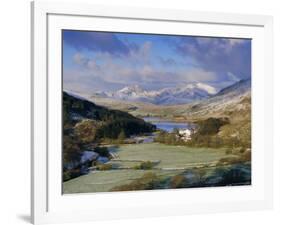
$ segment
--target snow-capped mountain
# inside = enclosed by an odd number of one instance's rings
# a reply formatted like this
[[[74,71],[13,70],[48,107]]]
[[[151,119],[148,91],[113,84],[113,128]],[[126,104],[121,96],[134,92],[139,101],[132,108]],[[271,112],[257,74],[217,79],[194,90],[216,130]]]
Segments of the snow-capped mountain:
[[[213,87],[209,85],[202,83],[192,83],[184,86],[172,88],[165,88],[160,90],[154,91],[148,91],[143,89],[137,85],[129,86],[125,87],[120,90],[111,93],[107,93],[107,96],[113,98],[130,101],[136,101],[145,102],[162,105],[184,104],[188,103],[207,98],[217,93],[217,90]]]
[[[151,97],[151,93],[144,90],[139,86],[137,85],[133,85],[131,86],[127,86],[123,88],[122,89],[112,93],[111,94],[112,97],[121,99],[126,100],[133,100],[141,98],[147,98]]]
[[[238,112],[242,115],[245,111],[247,112],[251,110],[251,82],[250,78],[245,80],[241,80],[221,90],[216,94],[207,99],[202,100],[204,101],[197,102],[190,104],[188,108],[184,109],[181,113],[183,114],[187,111],[189,116],[198,116],[198,117],[214,115],[218,116],[219,115],[225,115],[225,114],[229,115],[229,113]]]

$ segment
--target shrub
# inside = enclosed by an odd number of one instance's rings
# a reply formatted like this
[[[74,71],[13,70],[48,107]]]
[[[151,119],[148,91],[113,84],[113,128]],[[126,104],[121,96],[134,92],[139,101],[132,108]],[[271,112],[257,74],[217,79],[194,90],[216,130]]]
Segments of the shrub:
[[[146,169],[152,169],[153,165],[153,163],[149,161],[145,161],[147,162],[143,162],[140,164],[140,168],[145,170]]]
[[[112,169],[112,164],[100,164],[98,165],[97,166],[97,170],[99,170],[103,171]]]
[[[249,183],[251,182],[251,176],[248,175],[246,171],[242,170],[241,169],[239,166],[235,166],[229,169],[217,169],[215,173],[220,177],[221,177],[221,180],[215,185],[219,186],[234,185]]]
[[[137,170],[139,169],[144,170],[148,170],[153,168],[153,163],[150,161],[145,161],[147,162],[142,162],[138,165],[134,166],[133,168]]]
[[[170,188],[182,188],[186,187],[187,181],[187,179],[182,175],[177,175],[173,177],[172,176],[170,183]]]
[[[224,153],[228,155],[233,153],[232,149],[227,149],[224,151],[226,152]]]
[[[90,143],[94,141],[97,137],[97,132],[98,124],[96,121],[88,119],[85,119],[75,125],[74,130],[75,136],[79,139],[81,143]]]
[[[139,170],[140,169],[140,165],[136,165],[132,167],[132,169]]]
[[[240,148],[239,152],[242,153],[243,153],[247,150],[244,148]]]
[[[158,187],[160,182],[156,175],[154,173],[148,172],[149,173],[145,173],[141,178],[135,180],[129,184],[121,185],[113,188],[111,191],[123,191],[142,190],[150,190],[154,189]]]

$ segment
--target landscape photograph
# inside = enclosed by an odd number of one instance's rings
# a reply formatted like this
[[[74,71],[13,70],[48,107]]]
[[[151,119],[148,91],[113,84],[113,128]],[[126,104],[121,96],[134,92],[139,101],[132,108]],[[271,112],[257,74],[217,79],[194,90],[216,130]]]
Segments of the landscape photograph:
[[[196,188],[231,187],[251,184],[251,39],[178,35],[67,30],[62,30],[62,179],[62,194],[174,189],[185,188]]]

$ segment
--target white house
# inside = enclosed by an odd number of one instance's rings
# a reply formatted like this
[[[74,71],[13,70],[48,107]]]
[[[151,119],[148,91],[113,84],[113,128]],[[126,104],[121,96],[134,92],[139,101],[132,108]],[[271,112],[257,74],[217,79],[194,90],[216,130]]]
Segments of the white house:
[[[186,141],[191,140],[191,134],[192,134],[191,130],[187,129],[181,129],[183,130],[179,130],[179,136],[181,140]]]

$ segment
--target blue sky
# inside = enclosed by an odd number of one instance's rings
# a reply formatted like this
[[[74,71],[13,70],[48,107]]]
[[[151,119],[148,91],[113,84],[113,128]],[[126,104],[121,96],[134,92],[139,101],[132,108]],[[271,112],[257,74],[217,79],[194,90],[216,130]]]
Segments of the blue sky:
[[[63,81],[64,89],[79,92],[92,93],[98,91],[115,91],[129,85],[133,85],[137,84],[147,90],[156,90],[168,87],[182,86],[189,83],[202,82],[213,86],[219,89],[232,84],[242,79],[247,79],[251,77],[251,40],[247,39],[214,38],[208,37],[181,36],[169,35],[147,34],[139,34],[108,32],[77,31],[63,30]]]

